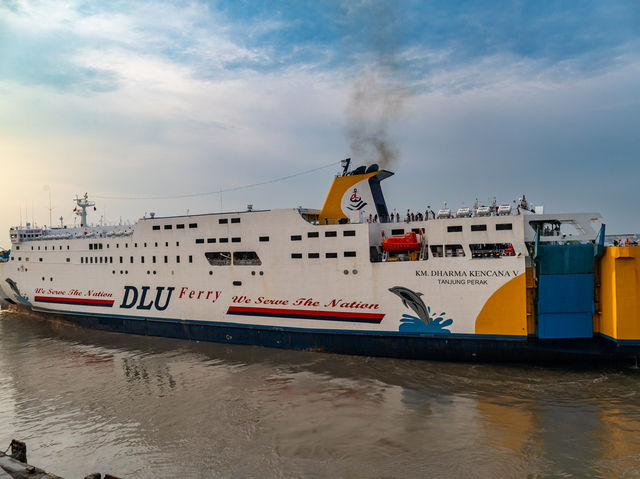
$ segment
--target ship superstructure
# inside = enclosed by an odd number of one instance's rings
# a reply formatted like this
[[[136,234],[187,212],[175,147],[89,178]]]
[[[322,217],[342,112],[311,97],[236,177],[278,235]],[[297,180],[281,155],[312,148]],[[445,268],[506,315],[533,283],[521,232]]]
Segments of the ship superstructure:
[[[638,300],[639,247],[604,248],[599,213],[545,214],[527,204],[480,206],[451,213],[447,210],[402,217],[388,210],[380,184],[394,173],[372,166],[349,171],[347,163],[342,174],[335,177],[322,209],[256,210],[172,217],[144,216],[132,226],[87,226],[86,209],[94,206],[87,195],[76,199],[81,226],[53,228],[11,228],[12,253],[0,265],[1,300],[93,328],[141,334],[335,352],[416,358],[521,359],[568,355],[635,356],[640,349],[640,304]]]

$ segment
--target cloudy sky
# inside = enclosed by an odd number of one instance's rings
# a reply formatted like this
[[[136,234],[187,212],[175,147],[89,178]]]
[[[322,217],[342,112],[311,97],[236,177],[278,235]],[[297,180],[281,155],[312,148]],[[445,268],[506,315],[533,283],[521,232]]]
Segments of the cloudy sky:
[[[446,200],[453,207],[494,196],[506,203],[522,195],[553,212],[601,211],[611,233],[640,232],[640,2],[627,0],[589,1],[403,1],[381,0],[337,1],[164,1],[0,0],[0,231],[32,217],[40,225],[49,223],[49,192],[55,218],[73,224],[72,197],[89,191],[99,205],[93,221],[132,221],[150,211],[165,215],[242,209],[249,202],[257,208],[320,207],[340,160],[351,156],[357,165],[382,161],[397,174],[383,184],[390,209],[438,207]],[[316,169],[294,178],[213,195],[183,197],[275,180]],[[0,242],[9,247],[6,232]]]

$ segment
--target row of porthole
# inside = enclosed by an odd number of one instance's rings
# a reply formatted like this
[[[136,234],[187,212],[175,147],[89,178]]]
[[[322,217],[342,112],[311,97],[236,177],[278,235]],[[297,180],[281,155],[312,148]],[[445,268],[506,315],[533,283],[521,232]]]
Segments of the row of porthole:
[[[358,274],[358,270],[356,269],[354,269],[350,272],[355,275],[356,274]],[[349,274],[349,270],[346,269],[343,271],[345,275],[348,275]]]
[[[53,278],[52,277],[48,278],[51,280],[49,281],[53,281]],[[45,277],[42,277],[42,281],[45,281]],[[25,270],[26,272],[26,269]]]

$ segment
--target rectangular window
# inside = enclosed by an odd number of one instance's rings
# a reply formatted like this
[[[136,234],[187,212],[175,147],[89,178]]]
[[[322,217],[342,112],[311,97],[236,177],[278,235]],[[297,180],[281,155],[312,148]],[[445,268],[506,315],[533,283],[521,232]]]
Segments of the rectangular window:
[[[462,225],[455,225],[453,226],[447,226],[447,232],[462,232]]]
[[[190,223],[189,226],[190,229],[195,228],[197,228],[198,224],[197,226],[197,223]]]
[[[180,263],[180,256],[176,256],[176,263]]]
[[[176,247],[179,247],[179,242],[176,242]]]
[[[405,231],[404,229],[392,229],[391,232],[392,235],[404,235]]]
[[[207,241],[207,243],[216,243],[216,238],[208,238]]]
[[[262,264],[256,252],[252,251],[241,251],[233,253],[233,265],[245,265],[258,266]]]
[[[308,238],[318,238],[319,236],[319,232],[315,231],[313,232],[308,232],[307,234]]]
[[[204,243],[204,239],[200,238],[198,239],[196,239],[195,242],[197,244],[202,244]]]
[[[337,232],[335,231],[325,231],[325,237],[337,237]]]
[[[501,230],[512,230],[512,224],[510,223],[500,223],[496,224],[496,230],[500,231]]]
[[[109,257],[109,263],[112,264],[113,262],[113,257]]]
[[[89,250],[93,250],[93,244],[90,243],[89,246]]]
[[[123,258],[121,255],[119,258],[119,263],[123,263]]]
[[[231,223],[240,223],[240,218],[231,218]]]
[[[176,227],[176,229],[184,229],[185,225],[183,224],[177,224]]]
[[[431,245],[431,249],[432,257],[436,258],[439,257],[443,257],[443,246],[441,245]]]
[[[70,258],[66,258],[66,262],[70,262]]]
[[[219,239],[220,243],[228,243],[228,238],[221,238]]]
[[[193,262],[193,258],[192,255],[189,255],[188,259],[189,263],[192,263]]]
[[[160,225],[153,225],[152,230],[160,230]]]
[[[345,251],[344,253],[344,257],[356,257],[356,252],[354,251]]]
[[[141,263],[144,263],[144,256],[141,256]]]
[[[318,253],[308,253],[308,258],[311,259],[316,259],[320,257],[320,254]]]
[[[156,256],[152,256],[152,263],[156,263]]]
[[[448,244],[450,245],[445,245],[445,257],[464,257],[465,255],[463,247],[459,244]]]
[[[511,243],[499,243],[497,244],[469,244],[471,250],[472,258],[494,258],[504,256],[515,256],[515,251]]]
[[[230,252],[206,252],[205,256],[210,265],[217,266],[226,266],[231,264],[231,256]]]
[[[471,225],[471,231],[487,231],[487,225],[483,224],[480,224],[476,225]]]
[[[237,243],[241,242],[241,238],[239,237],[232,237],[232,242]]]
[[[99,246],[99,249],[103,249],[103,244],[101,243],[97,246]]]
[[[356,236],[356,231],[354,230],[346,230],[343,232],[343,236],[347,237],[350,236]]]
[[[300,253],[292,253],[291,256],[292,259],[302,259],[302,254]]]
[[[219,224],[228,224],[228,219],[226,218],[220,218],[219,220]]]
[[[85,263],[84,262],[84,258],[82,256],[81,258],[81,264]]]
[[[100,257],[99,259],[99,263],[102,264],[103,262],[103,257]]]
[[[168,256],[164,256],[164,263],[168,263]]]
[[[172,229],[172,225],[168,224],[166,225],[164,225],[164,229],[166,230],[170,230]]]
[[[337,258],[338,256],[336,252],[329,252],[325,254],[325,258]]]
[[[268,242],[269,240],[269,236],[260,236],[259,239],[260,242]]]
[[[300,235],[291,235],[291,241],[298,241],[302,240],[302,236]]]
[[[132,256],[130,256],[130,263],[133,264],[134,262],[134,257]]]
[[[155,247],[158,247],[158,243],[156,241],[154,244]]]

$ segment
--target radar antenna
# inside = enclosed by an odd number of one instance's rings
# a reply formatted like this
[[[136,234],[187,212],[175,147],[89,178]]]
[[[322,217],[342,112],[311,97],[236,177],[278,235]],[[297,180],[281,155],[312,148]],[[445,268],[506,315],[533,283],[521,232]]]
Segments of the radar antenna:
[[[77,204],[77,208],[74,208],[74,212],[76,215],[81,217],[81,227],[87,226],[87,215],[86,211],[87,207],[92,207],[93,205],[95,211],[95,202],[88,200],[88,193],[86,193],[81,197],[76,196],[75,200]]]

